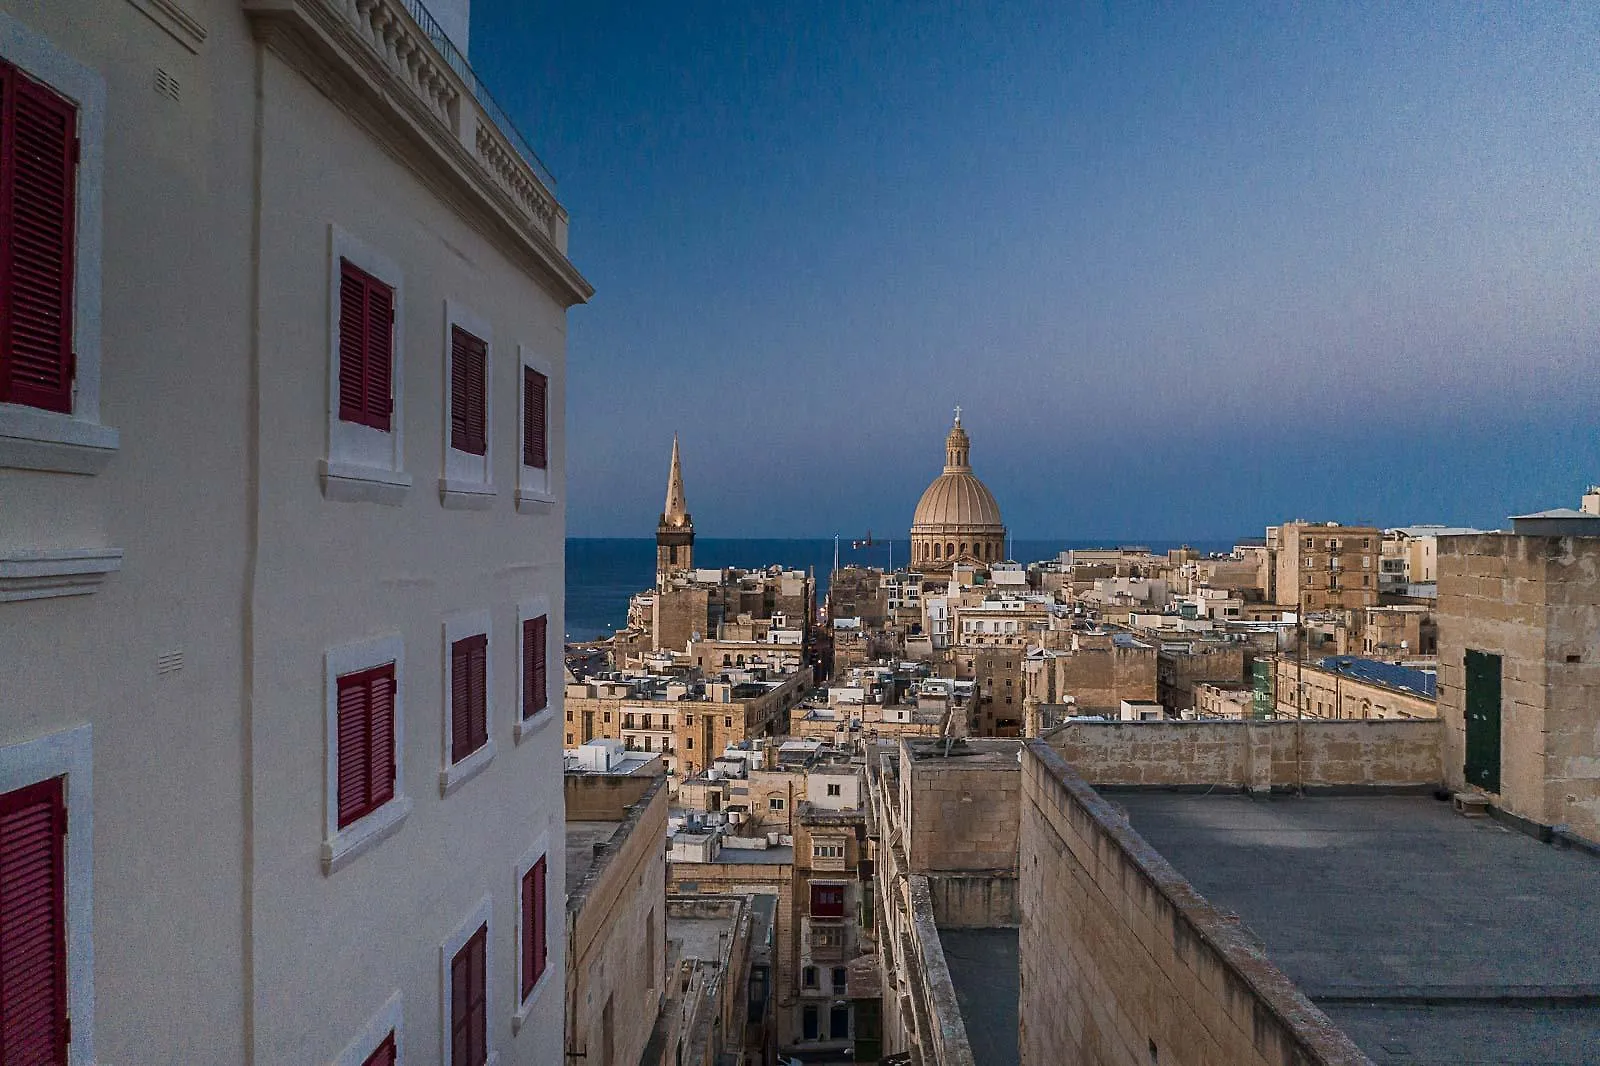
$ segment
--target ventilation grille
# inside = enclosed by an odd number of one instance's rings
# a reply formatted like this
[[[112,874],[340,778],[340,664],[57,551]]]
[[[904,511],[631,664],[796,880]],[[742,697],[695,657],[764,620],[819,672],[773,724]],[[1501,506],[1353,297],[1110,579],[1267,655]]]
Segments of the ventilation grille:
[[[179,650],[162,653],[158,655],[157,664],[157,670],[159,675],[168,675],[182,670],[184,666],[184,653]]]
[[[180,84],[177,78],[162,68],[157,68],[155,72],[154,86],[157,93],[175,102],[180,99],[181,91]]]

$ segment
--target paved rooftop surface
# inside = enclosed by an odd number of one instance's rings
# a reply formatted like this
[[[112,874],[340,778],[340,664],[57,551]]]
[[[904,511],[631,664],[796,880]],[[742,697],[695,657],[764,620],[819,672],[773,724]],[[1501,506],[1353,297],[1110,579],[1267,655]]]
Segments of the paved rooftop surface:
[[[568,894],[576,891],[595,861],[594,844],[608,841],[623,823],[619,821],[567,821],[565,825],[566,839],[565,856],[566,884]]]
[[[734,848],[722,847],[713,862],[721,864],[740,864],[775,865],[792,864],[794,860],[794,850],[792,846],[785,845],[758,849]]]
[[[1582,852],[1556,849],[1487,819],[1466,819],[1429,797],[1294,798],[1109,792],[1108,798],[1125,809],[1134,827],[1217,907],[1237,913],[1278,965],[1381,1066],[1463,1066],[1467,1064],[1600,1065],[1600,859]]]
[[[940,929],[939,934],[976,1066],[1019,1066],[1018,1004],[1019,1000],[1018,930],[1014,928]]]

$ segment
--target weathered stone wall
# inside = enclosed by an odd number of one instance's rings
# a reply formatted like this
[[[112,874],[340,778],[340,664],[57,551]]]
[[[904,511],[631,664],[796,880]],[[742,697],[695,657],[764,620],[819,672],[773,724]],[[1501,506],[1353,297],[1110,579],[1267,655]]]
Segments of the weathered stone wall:
[[[1048,742],[1083,778],[1097,785],[1136,786],[1214,785],[1254,789],[1306,787],[1419,787],[1443,782],[1443,731],[1435,720],[1374,720],[1370,721],[1179,721],[1112,723],[1067,723],[1048,735]]]
[[[1600,840],[1600,657],[1595,641],[1600,629],[1600,539],[1489,535],[1440,538],[1438,553],[1439,607],[1439,713],[1445,724],[1445,762],[1451,787],[1465,788],[1465,650],[1472,649],[1502,656],[1501,791],[1491,797],[1498,807],[1543,825],[1563,825],[1591,840]]]
[[[1049,704],[1064,703],[1068,695],[1074,697],[1079,714],[1093,714],[1116,711],[1122,700],[1155,700],[1157,696],[1156,651],[1151,645],[1132,648],[1108,646],[1104,647],[1081,647],[1070,655],[1055,656],[1051,663],[1052,673],[1047,691],[1041,694],[1041,702]]]
[[[1158,658],[1158,698],[1169,711],[1188,710],[1195,706],[1194,687],[1195,681],[1244,682],[1249,666],[1249,652],[1243,644],[1234,643],[1223,645],[1202,645],[1198,651],[1160,651]]]
[[[600,821],[623,820],[628,816],[627,808],[639,802],[662,778],[662,765],[656,761],[653,773],[639,772],[627,775],[609,774],[567,774],[564,779],[565,817],[566,821]]]
[[[567,886],[567,938],[568,1051],[595,1057],[609,1042],[615,1062],[637,1062],[650,1036],[665,977],[665,858],[663,845],[667,821],[667,791],[664,777],[566,777],[569,820],[627,818],[581,883]],[[571,802],[576,794],[594,814],[574,814]],[[616,805],[631,794],[633,806],[625,811]],[[609,1038],[605,1031],[607,1002],[611,1004]],[[614,787],[596,787],[593,782],[603,782]],[[612,813],[602,813],[609,800]]]
[[[949,758],[937,754],[904,756],[911,748],[902,742],[902,780],[909,792],[904,792],[909,869],[926,874],[953,871],[983,871],[1012,872],[1016,871],[1020,784],[1020,768],[1014,754],[1016,746],[990,740],[989,745],[1003,745],[1008,751],[1001,755],[987,749],[974,755],[971,747],[957,746]],[[942,747],[937,742],[918,746],[916,752],[942,752]]]
[[[1017,878],[1014,872],[1005,874],[985,872],[970,874],[938,874],[928,876],[929,893],[935,919],[939,928],[992,928],[1017,926],[1020,920],[1017,892]]]
[[[709,638],[714,635],[714,628],[711,624],[710,597],[708,590],[702,586],[657,591],[654,604],[653,649],[658,650],[664,648],[676,651],[684,651],[694,634]]]
[[[1260,953],[1234,921],[1217,912],[1044,742],[1030,741],[1024,756],[1021,835],[1020,1046],[1022,1066],[1226,1063],[1230,1066],[1356,1066],[1369,1060]]]

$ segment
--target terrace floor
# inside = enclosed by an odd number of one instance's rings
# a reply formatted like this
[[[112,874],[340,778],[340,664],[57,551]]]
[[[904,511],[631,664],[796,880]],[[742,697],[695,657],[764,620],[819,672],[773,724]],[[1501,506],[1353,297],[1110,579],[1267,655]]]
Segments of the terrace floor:
[[[1134,828],[1218,908],[1234,911],[1264,944],[1269,957],[1380,1066],[1463,1066],[1467,1064],[1600,1065],[1600,859],[1580,851],[1556,849],[1488,819],[1466,819],[1432,797],[1263,797],[1118,791],[1103,793],[1126,811]]]

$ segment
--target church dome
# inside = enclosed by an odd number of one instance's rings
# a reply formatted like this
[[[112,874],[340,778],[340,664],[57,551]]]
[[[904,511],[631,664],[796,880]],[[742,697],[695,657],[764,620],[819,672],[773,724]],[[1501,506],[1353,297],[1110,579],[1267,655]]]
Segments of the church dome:
[[[930,484],[921,497],[914,514],[913,526],[993,527],[1002,525],[998,504],[989,489],[971,472],[944,472]]]
[[[998,504],[989,489],[973,473],[970,464],[970,439],[961,424],[959,407],[955,421],[946,441],[946,462],[943,471],[925,490],[915,510],[911,532],[913,563],[927,569],[947,569],[957,561],[968,560],[979,563],[994,562],[1004,558],[1005,529]]]

